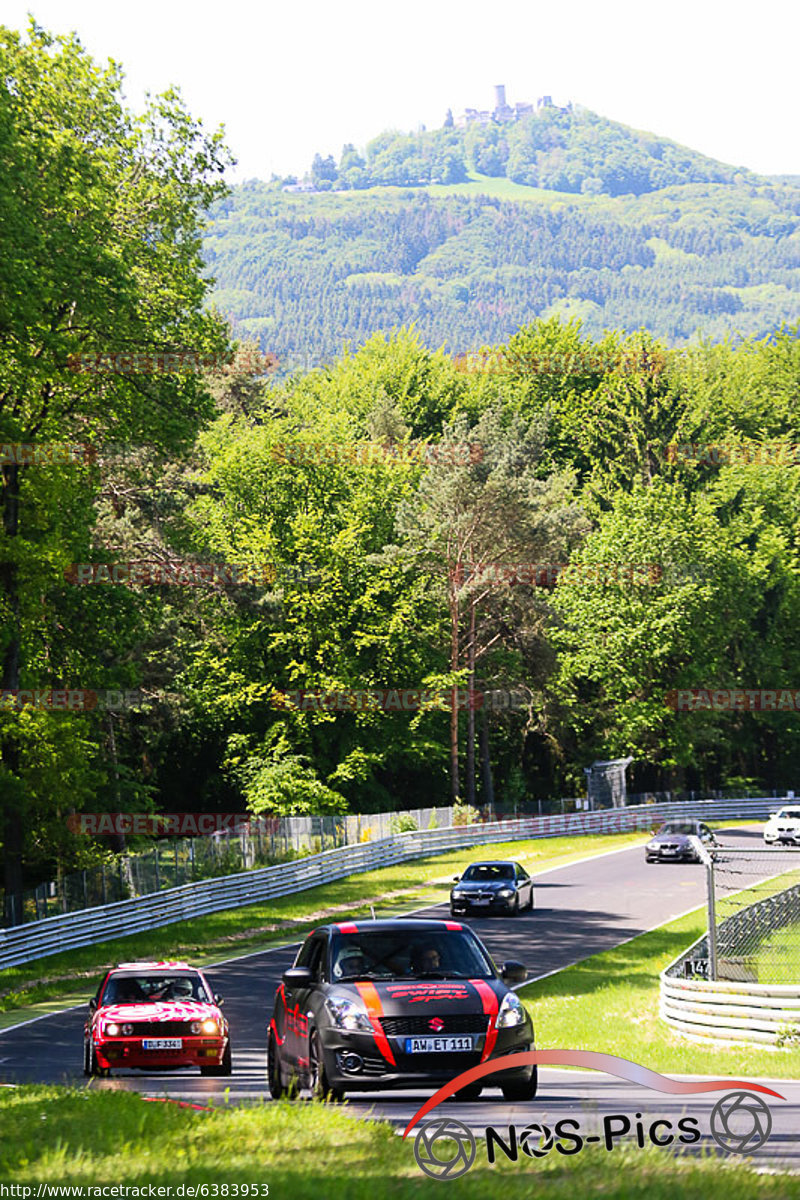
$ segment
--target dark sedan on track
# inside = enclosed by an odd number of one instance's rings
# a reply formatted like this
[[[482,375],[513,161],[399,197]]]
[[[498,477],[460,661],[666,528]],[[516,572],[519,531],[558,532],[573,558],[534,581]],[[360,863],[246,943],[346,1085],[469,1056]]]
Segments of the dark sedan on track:
[[[485,861],[471,864],[463,874],[454,878],[454,884],[450,894],[450,910],[452,916],[467,915],[473,910],[484,912],[501,912],[516,915],[523,909],[532,909],[534,905],[534,887],[533,880],[518,863],[511,861]]]
[[[267,1069],[270,1092],[277,1099],[293,1086],[309,1087],[314,1094],[340,1100],[345,1092],[408,1088],[436,1089],[470,1067],[534,1048],[534,1032],[530,1016],[511,987],[524,981],[527,970],[519,963],[508,961],[498,973],[486,949],[470,929],[456,922],[406,919],[351,922],[320,927],[309,935],[277,990],[268,1031]],[[458,1093],[461,1099],[476,1099],[484,1086],[500,1086],[507,1101],[533,1100],[537,1086],[536,1067],[525,1066],[486,1077]]]
[[[697,837],[707,849],[718,845],[715,836],[707,826],[698,820],[685,819],[668,821],[659,828],[647,844],[645,852],[646,862],[663,861],[684,861],[698,862],[699,858],[690,840],[692,836]]]

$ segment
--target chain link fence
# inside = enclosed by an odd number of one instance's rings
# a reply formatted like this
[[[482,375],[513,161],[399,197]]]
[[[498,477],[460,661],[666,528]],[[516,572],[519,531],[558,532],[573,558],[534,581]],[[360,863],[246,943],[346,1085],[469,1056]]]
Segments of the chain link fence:
[[[715,979],[767,984],[794,984],[800,981],[800,847],[761,847],[737,850],[719,848],[712,852],[712,865],[709,869],[709,957],[716,965]]]
[[[145,852],[110,856],[104,862],[41,884],[23,893],[21,914],[13,896],[3,897],[4,926],[8,927],[151,894],[180,885],[282,863],[346,845],[354,845],[420,829],[449,828],[453,823],[453,808],[426,808],[401,812],[337,816],[262,817],[252,822],[251,832],[221,833],[195,838],[160,838]]]
[[[252,834],[228,833],[192,838],[157,838],[145,851],[107,857],[106,861],[37,885],[23,892],[21,910],[17,897],[0,893],[0,927],[8,927],[141,896],[195,881],[214,878],[279,863],[342,846],[377,841],[398,833],[449,827],[463,820],[488,821],[595,811],[610,806],[613,797],[557,798],[522,801],[506,811],[483,809],[466,812],[447,807],[335,816],[260,817]],[[727,799],[726,790],[691,792],[654,792],[627,794],[627,807]],[[750,795],[740,791],[737,797]]]

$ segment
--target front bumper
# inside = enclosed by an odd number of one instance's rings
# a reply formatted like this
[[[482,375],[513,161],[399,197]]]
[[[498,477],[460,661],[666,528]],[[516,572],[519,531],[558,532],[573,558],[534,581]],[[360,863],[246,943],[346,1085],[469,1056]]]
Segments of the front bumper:
[[[147,1070],[159,1070],[183,1067],[221,1066],[227,1039],[221,1036],[217,1037],[182,1037],[183,1045],[180,1050],[145,1050],[142,1045],[143,1037],[123,1037],[95,1040],[94,1046],[97,1063],[101,1068],[131,1068]]]
[[[381,1054],[374,1037],[366,1033],[348,1033],[332,1028],[319,1030],[327,1078],[331,1085],[347,1091],[369,1091],[417,1087],[434,1088],[447,1083],[460,1073],[481,1063],[486,1035],[482,1033],[476,1040],[475,1049],[470,1053],[404,1054],[404,1037],[393,1036],[388,1039],[395,1061],[394,1066]],[[530,1020],[517,1027],[499,1030],[489,1061],[501,1060],[506,1056],[534,1049],[534,1035]],[[485,1077],[481,1082],[486,1086],[500,1086],[504,1083],[528,1079],[531,1067],[525,1066]],[[348,1060],[359,1059],[361,1064],[354,1069],[347,1069]]]
[[[690,846],[686,848],[675,851],[666,851],[662,849],[650,850],[646,849],[646,861],[683,862],[698,862],[697,856]]]
[[[451,910],[455,913],[460,913],[465,915],[471,912],[478,914],[485,913],[510,912],[515,906],[517,896],[513,895],[509,897],[493,897],[488,904],[486,902],[480,903],[467,897],[457,898],[450,897]]]

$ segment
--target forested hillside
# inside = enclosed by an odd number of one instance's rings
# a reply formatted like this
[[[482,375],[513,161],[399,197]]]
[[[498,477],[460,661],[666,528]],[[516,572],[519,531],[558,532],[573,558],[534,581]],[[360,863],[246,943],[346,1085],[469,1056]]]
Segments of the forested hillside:
[[[23,887],[104,858],[108,847],[75,832],[75,813],[186,811],[280,813],[387,810],[460,799],[508,807],[580,792],[591,760],[631,756],[630,790],[795,787],[800,751],[800,556],[800,340],[796,188],[735,182],[685,184],[633,198],[544,196],[531,204],[472,194],[437,197],[412,192],[299,197],[257,183],[224,194],[225,145],[192,120],[175,93],[156,100],[141,120],[125,110],[117,68],[99,71],[79,43],[32,28],[28,41],[0,28],[0,127],[7,146],[0,195],[7,245],[0,269],[0,472],[3,514],[0,523],[0,825],[6,897],[21,897]],[[219,277],[218,303],[283,359],[305,352],[328,365],[294,375],[266,374],[209,308],[208,265]],[[674,348],[706,312],[717,336],[734,320],[768,338]],[[498,343],[494,356],[457,358],[435,346],[464,350],[486,341]],[[663,331],[594,335],[604,321]],[[414,316],[418,331],[379,332]],[[214,213],[201,258],[201,232],[207,211]],[[575,310],[586,324],[553,315]]]
[[[503,340],[522,324],[552,315],[580,316],[588,333],[599,337],[605,329],[645,329],[677,346],[700,334],[715,340],[737,334],[761,336],[800,316],[800,189],[787,184],[745,182],[684,184],[637,196],[580,196],[538,191],[487,178],[450,189],[381,189],[336,195],[289,195],[276,184],[247,183],[214,207],[203,247],[209,272],[217,279],[213,299],[239,333],[255,338],[287,367],[317,365],[362,342],[373,332],[415,323],[426,345],[458,351]]]
[[[549,105],[513,121],[473,122],[459,128],[449,125],[441,129],[410,134],[386,131],[368,143],[364,158],[350,144],[344,147],[339,161],[318,154],[311,165],[310,179],[318,190],[355,189],[384,185],[409,186],[466,182],[470,172],[510,180],[519,184],[563,192],[618,195],[639,194],[691,183],[756,182],[756,177],[745,169],[720,163],[666,138],[632,129],[578,106],[565,108]]]

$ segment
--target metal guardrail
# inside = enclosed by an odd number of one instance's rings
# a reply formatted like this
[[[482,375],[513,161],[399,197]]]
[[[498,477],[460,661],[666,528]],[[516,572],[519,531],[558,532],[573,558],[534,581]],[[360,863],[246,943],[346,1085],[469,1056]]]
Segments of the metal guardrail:
[[[777,1046],[800,1040],[800,980],[788,984],[760,983],[747,978],[747,963],[738,958],[717,958],[717,946],[730,942],[735,945],[741,932],[763,937],[800,919],[800,886],[794,885],[745,907],[710,929],[663,970],[660,976],[660,1017],[676,1031],[692,1040],[719,1044],[764,1044]],[[714,857],[703,852],[710,873],[714,868]],[[724,970],[729,978],[719,979],[716,973]]]
[[[704,935],[660,974],[660,1017],[678,1032],[693,1040],[723,1044],[737,1043],[778,1045],[800,1031],[800,982],[791,985],[763,984],[681,977],[677,972],[693,956],[704,959],[707,954],[707,939]]]
[[[37,920],[124,901],[182,885],[267,866],[345,845],[375,840],[418,829],[447,828],[453,825],[453,806],[440,806],[371,814],[259,816],[248,814],[183,814],[187,827],[195,829],[194,836],[163,836],[151,841],[147,849],[123,853],[24,890],[21,895],[0,893],[0,928],[10,928]],[[156,829],[157,814],[82,814],[71,816],[73,833],[106,834],[148,835]],[[220,816],[227,817],[211,832]]]
[[[677,802],[458,826],[445,829],[411,832],[363,844],[340,847],[288,863],[185,885],[135,899],[43,919],[31,924],[0,931],[0,970],[64,951],[133,934],[218,911],[248,905],[312,888],[353,874],[444,851],[488,843],[533,838],[646,829],[671,816],[692,816],[707,820],[733,818],[764,819],[784,802],[779,798]]]

